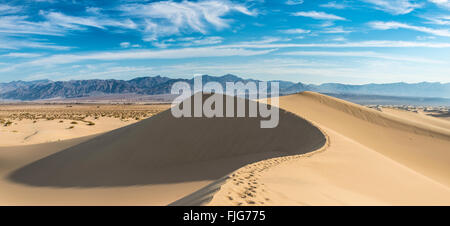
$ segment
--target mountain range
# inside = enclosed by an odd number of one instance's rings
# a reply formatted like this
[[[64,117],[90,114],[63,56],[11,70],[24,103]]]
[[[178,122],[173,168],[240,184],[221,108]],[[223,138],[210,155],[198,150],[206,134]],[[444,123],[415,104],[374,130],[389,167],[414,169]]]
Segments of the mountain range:
[[[98,96],[108,94],[142,94],[146,95],[165,94],[169,94],[171,89],[172,84],[178,81],[185,81],[192,85],[195,79],[175,79],[166,77],[156,76],[154,77],[140,77],[129,80],[118,80],[112,79],[102,80],[98,79],[86,80],[56,81],[47,80],[25,81],[16,81],[5,83],[0,83],[0,99],[19,100],[37,100],[57,98],[75,98],[93,96]],[[273,80],[268,82],[279,82],[280,90],[280,94],[287,94],[305,91],[312,91],[324,93],[341,94],[378,95],[409,97],[427,97],[450,98],[450,83],[425,82],[417,83],[405,83],[401,82],[397,83],[377,84],[352,85],[336,83],[325,83],[320,85],[297,83],[286,81]],[[220,83],[224,88],[226,82],[241,82],[245,83],[250,81],[259,82],[259,80],[249,79],[244,79],[235,75],[227,74],[227,75],[215,77],[216,76],[202,75],[203,82],[208,82],[212,81]]]

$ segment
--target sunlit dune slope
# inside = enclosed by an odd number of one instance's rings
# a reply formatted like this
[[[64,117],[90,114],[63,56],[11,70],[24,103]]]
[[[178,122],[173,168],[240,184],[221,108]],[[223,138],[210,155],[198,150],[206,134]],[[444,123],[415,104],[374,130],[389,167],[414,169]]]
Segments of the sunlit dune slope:
[[[308,92],[280,97],[280,108],[311,121],[326,134],[327,144],[318,151],[303,155],[275,158],[248,165],[236,171],[219,187],[213,184],[173,204],[189,204],[208,196],[214,196],[207,205],[450,205],[450,191],[448,184],[450,176],[449,135],[444,125],[431,118],[417,118],[413,116],[406,117],[401,114],[388,114],[321,94]],[[429,120],[434,122],[430,126]]]
[[[112,131],[63,150],[42,154],[43,158],[19,158],[31,160],[17,163],[7,161],[18,157],[14,153],[21,150],[6,150],[7,155],[0,154],[0,160],[9,163],[1,169],[0,191],[8,195],[8,203],[33,204],[125,204],[220,205],[448,205],[450,201],[450,135],[446,125],[432,119],[375,110],[317,93],[304,92],[297,94],[280,97],[280,117],[279,126],[273,129],[260,129],[261,117],[213,118],[174,118],[169,110],[135,124]],[[42,152],[46,145],[41,145],[35,153]],[[27,156],[32,152],[20,152]],[[211,95],[205,93],[203,100]],[[223,96],[225,102],[231,97]]]
[[[418,120],[387,114],[355,104],[321,94],[310,92],[304,92],[302,93],[281,97],[280,103],[280,107],[288,111],[292,112],[309,120],[332,130],[365,146],[436,181],[450,187],[450,132],[445,128],[434,125],[430,125]]]
[[[384,113],[391,115],[395,117],[399,117],[406,120],[413,121],[414,121],[418,123],[424,124],[430,127],[434,126],[439,128],[446,129],[449,133],[450,131],[450,121],[446,120],[443,118],[436,117],[430,116],[427,115],[422,112],[417,113],[405,110],[398,109],[386,108],[382,107],[381,110]]]
[[[120,186],[167,183],[217,179],[246,164],[266,158],[278,156],[306,153],[322,146],[326,140],[321,131],[305,120],[281,109],[278,127],[271,129],[260,129],[261,117],[216,118],[174,118],[169,110],[148,119],[107,133],[85,142],[49,156],[25,166],[12,173],[9,178],[15,182],[36,186],[72,187]],[[213,165],[208,168],[198,167],[216,160],[221,160],[221,164]],[[224,103],[231,98],[224,96]],[[203,99],[209,96],[205,94]]]

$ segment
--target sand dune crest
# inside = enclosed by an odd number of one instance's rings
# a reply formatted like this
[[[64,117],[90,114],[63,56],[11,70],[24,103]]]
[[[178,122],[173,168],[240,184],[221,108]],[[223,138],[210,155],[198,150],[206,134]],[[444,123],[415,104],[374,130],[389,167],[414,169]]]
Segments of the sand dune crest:
[[[450,133],[444,128],[433,126],[428,126],[422,123],[394,116],[342,100],[317,93],[307,92],[303,92],[298,94],[282,97],[279,104],[281,108],[294,113],[302,117],[331,129],[406,166],[447,186],[450,186]]]
[[[307,121],[285,111],[280,110],[280,121],[278,127],[271,129],[260,129],[261,117],[223,118],[174,118],[169,110],[146,120],[112,131],[88,141],[54,154],[30,164],[12,173],[9,178],[16,182],[37,186],[76,187],[121,186],[168,183],[217,179],[246,164],[271,157],[305,153],[321,147],[325,142],[325,138],[319,130]],[[205,166],[215,161],[219,165],[210,167],[205,171]],[[209,95],[204,94],[203,101]],[[247,107],[250,101],[246,100]],[[225,99],[233,97],[224,96]]]

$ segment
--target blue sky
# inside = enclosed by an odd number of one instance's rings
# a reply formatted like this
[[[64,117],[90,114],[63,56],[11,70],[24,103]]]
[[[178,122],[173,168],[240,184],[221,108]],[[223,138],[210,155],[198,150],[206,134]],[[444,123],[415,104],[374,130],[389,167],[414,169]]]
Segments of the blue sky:
[[[239,1],[223,0],[175,1],[106,0],[100,1],[62,0],[0,0],[0,81],[48,79],[55,80],[94,79],[129,79],[140,76],[161,76],[188,78],[199,74],[220,75],[231,73],[242,77],[266,80],[284,80],[318,84],[328,82],[337,82],[351,84],[401,82],[450,82],[450,0],[341,0],[255,0]]]

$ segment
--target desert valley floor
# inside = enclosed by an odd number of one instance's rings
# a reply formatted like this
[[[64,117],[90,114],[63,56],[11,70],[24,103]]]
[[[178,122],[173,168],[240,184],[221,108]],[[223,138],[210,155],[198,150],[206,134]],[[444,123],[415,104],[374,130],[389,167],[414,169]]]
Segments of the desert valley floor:
[[[280,117],[279,126],[273,129],[259,129],[260,118],[174,118],[169,111],[170,105],[16,105],[0,105],[0,205],[450,205],[450,117],[435,117],[423,111],[416,112],[384,107],[374,109],[313,92],[303,92],[296,94],[280,97]]]

